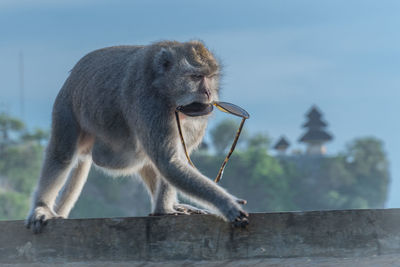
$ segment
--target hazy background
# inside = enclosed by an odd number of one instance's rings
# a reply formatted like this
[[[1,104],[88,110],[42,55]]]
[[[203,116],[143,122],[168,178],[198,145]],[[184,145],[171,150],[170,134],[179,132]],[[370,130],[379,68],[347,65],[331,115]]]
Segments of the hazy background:
[[[0,1],[0,111],[6,111],[15,116],[22,117],[30,127],[49,128],[51,107],[56,95],[74,64],[85,54],[95,49],[107,46],[125,44],[145,44],[164,39],[183,41],[201,39],[215,52],[224,64],[223,94],[221,99],[235,103],[247,109],[252,117],[247,123],[249,131],[265,131],[275,140],[282,134],[287,136],[292,145],[291,149],[304,148],[296,141],[303,132],[300,126],[305,120],[304,115],[314,103],[321,109],[335,139],[328,146],[328,153],[332,154],[343,150],[347,142],[356,137],[374,136],[383,140],[391,164],[392,184],[386,208],[400,208],[400,155],[399,124],[400,74],[400,1],[389,1],[283,1],[142,1],[16,1]],[[22,51],[24,59],[24,110],[20,109],[19,56]]]

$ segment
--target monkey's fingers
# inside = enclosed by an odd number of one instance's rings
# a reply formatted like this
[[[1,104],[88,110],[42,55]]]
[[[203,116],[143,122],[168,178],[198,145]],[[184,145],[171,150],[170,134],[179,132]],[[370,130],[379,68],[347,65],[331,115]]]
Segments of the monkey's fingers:
[[[239,216],[232,222],[232,226],[237,227],[245,228],[249,223],[248,217],[249,217],[248,213],[241,211]]]
[[[63,217],[58,215],[49,209],[45,207],[37,207],[33,213],[29,216],[25,223],[27,229],[32,229],[32,230],[34,234],[38,234],[42,232],[43,228],[47,225],[48,221],[54,219],[63,219]]]
[[[47,224],[47,220],[45,219],[45,215],[41,215],[39,218],[34,220],[33,223],[33,230],[34,234],[37,234],[42,232],[43,227]]]

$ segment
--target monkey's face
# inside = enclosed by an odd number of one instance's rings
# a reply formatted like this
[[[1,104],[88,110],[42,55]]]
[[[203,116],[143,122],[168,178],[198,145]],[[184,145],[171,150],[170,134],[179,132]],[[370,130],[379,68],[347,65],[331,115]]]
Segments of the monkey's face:
[[[163,71],[158,71],[159,76],[155,83],[161,92],[169,95],[168,99],[173,101],[172,105],[176,107],[181,106],[186,106],[195,103],[208,104],[218,99],[219,76],[220,78],[219,66],[212,54],[199,42],[190,42],[181,47],[176,47],[162,48],[156,57],[157,66]]]
[[[197,103],[208,104],[214,101],[218,101],[218,96],[219,74],[218,70],[212,72],[208,72],[203,69],[191,66],[184,58],[184,61],[180,64],[185,66],[180,70],[180,74],[176,81],[176,106],[185,106],[193,103]]]

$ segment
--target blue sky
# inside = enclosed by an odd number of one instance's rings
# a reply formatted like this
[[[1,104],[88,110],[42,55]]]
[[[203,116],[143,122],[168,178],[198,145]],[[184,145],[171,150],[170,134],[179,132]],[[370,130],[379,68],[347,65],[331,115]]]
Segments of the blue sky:
[[[174,39],[179,41],[202,39],[224,64],[224,74],[222,99],[235,103],[247,109],[252,117],[246,124],[251,132],[264,131],[276,139],[283,133],[291,140],[292,149],[303,148],[296,140],[302,133],[300,126],[304,121],[304,114],[313,104],[317,104],[323,112],[336,139],[328,145],[328,152],[333,153],[343,150],[346,143],[357,137],[374,136],[383,140],[391,163],[392,183],[387,207],[400,208],[400,141],[398,137],[400,130],[399,115],[400,83],[400,1],[370,1],[366,0],[304,1],[226,1],[93,1],[89,0],[51,1],[47,0],[25,1],[0,0],[0,108],[20,117],[18,71],[18,58],[20,51],[24,53],[25,73],[25,119],[30,126],[49,127],[52,102],[74,64],[85,54],[95,49],[111,45],[128,44],[145,44],[164,39]]]

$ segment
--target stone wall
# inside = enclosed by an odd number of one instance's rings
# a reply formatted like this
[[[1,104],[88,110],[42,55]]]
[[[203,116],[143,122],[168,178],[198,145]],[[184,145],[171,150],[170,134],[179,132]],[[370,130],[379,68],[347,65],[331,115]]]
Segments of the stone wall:
[[[208,215],[89,219],[54,220],[49,222],[42,234],[35,235],[25,228],[22,221],[0,221],[0,264],[35,266],[31,263],[51,266],[56,263],[62,263],[74,266],[96,264],[92,266],[109,266],[113,263],[120,265],[126,263],[155,264],[160,263],[173,265],[179,262],[190,262],[197,265],[222,262],[236,264],[243,262],[258,262],[263,265],[277,261],[290,263],[297,260],[305,263],[323,261],[330,259],[334,261],[355,259],[359,262],[363,259],[388,259],[392,262],[400,257],[400,209],[389,209],[385,210],[354,210],[274,213],[259,213],[250,215],[250,225],[245,229],[232,228],[229,224],[214,216]]]

